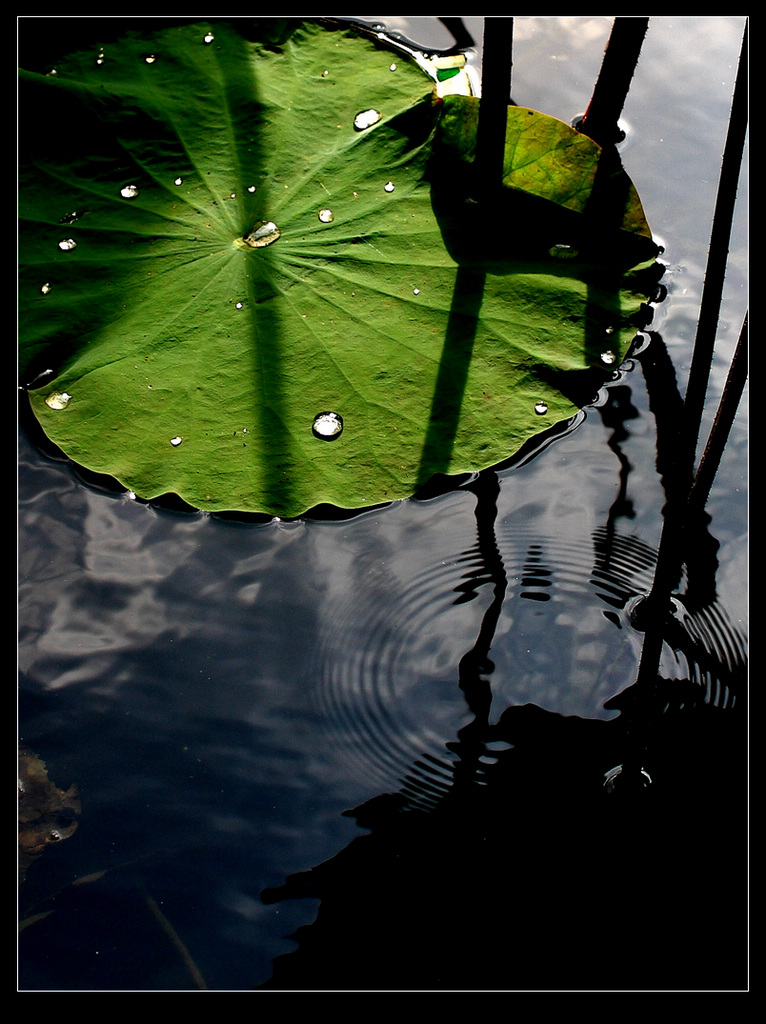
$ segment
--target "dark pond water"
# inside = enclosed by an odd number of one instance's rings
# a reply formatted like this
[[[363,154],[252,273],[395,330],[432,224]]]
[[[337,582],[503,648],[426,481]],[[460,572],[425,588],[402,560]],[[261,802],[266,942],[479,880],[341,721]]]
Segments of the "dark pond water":
[[[743,399],[683,584],[648,716],[630,701],[643,639],[633,611],[652,581],[663,506],[662,452],[689,366],[743,22],[741,17],[653,18],[625,111],[624,161],[664,250],[666,297],[640,352],[581,416],[524,461],[458,484],[432,499],[402,501],[349,520],[245,523],[147,506],[99,487],[19,434],[19,735],[62,791],[76,784],[82,806],[77,830],[32,863],[20,888],[19,988],[24,991],[344,990],[735,990],[747,987],[746,875],[747,395]],[[606,17],[517,18],[513,99],[569,121],[586,107],[612,21]],[[747,304],[746,181],[743,173],[704,433],[718,400]],[[603,776],[624,760],[637,736],[647,744],[648,789],[608,795]],[[427,46],[449,42],[432,18],[381,19]],[[481,18],[466,18],[467,27],[481,40]]]

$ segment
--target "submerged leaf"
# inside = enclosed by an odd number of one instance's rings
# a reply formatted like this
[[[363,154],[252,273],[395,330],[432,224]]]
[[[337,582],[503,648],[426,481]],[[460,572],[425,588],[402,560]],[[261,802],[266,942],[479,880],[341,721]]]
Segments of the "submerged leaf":
[[[113,476],[143,499],[174,492],[196,507],[296,515],[321,502],[353,508],[407,496],[436,473],[456,473],[490,466],[514,454],[532,435],[574,414],[606,350],[619,361],[632,338],[645,295],[639,278],[624,271],[655,253],[639,205],[629,201],[617,227],[594,215],[592,200],[601,152],[588,140],[563,144],[552,127],[526,128],[529,113],[511,107],[509,133],[518,117],[525,125],[507,154],[507,195],[490,207],[473,202],[464,180],[470,171],[476,100],[438,94],[422,60],[392,59],[383,41],[316,23],[224,21],[126,33],[98,53],[77,53],[58,64],[55,76],[21,70],[20,102],[23,122],[48,127],[21,137],[20,256],[21,369],[33,409],[49,437],[78,464]],[[319,415],[334,415],[343,426],[329,435],[314,428]]]
[[[18,856],[19,882],[23,881],[30,865],[47,847],[70,837],[77,828],[77,817],[81,811],[80,800],[76,786],[72,785],[64,792],[49,780],[45,764],[35,753],[24,748],[18,749]]]

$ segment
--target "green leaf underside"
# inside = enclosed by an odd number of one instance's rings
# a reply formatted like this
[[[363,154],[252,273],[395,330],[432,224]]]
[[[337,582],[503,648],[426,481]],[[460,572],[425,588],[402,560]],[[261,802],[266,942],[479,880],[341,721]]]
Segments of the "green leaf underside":
[[[508,458],[535,434],[575,414],[568,383],[611,350],[619,361],[633,336],[644,296],[637,276],[584,259],[558,260],[547,252],[588,208],[599,150],[558,120],[510,107],[509,140],[517,117],[523,126],[505,152],[509,205],[492,212],[466,198],[463,177],[472,160],[475,100],[434,96],[434,83],[417,64],[348,28],[333,30],[312,22],[293,24],[275,42],[272,24],[212,23],[213,42],[204,42],[208,23],[126,35],[99,53],[74,54],[48,75],[21,71],[20,112],[35,132],[22,132],[20,182],[20,368],[25,381],[52,368],[30,391],[31,404],[47,435],[76,463],[116,478],[143,499],[173,492],[195,507],[295,516],[322,502],[351,509],[408,496],[435,473],[459,473],[488,467]],[[633,192],[619,223],[620,233],[648,242],[650,233]],[[252,248],[241,241],[258,221],[274,221],[281,237],[266,248]],[[312,420],[326,410],[342,416],[343,432],[330,442],[314,437]],[[353,117],[366,108],[380,111],[380,121],[360,133]],[[54,391],[72,396],[64,409],[51,409],[44,400]],[[560,174],[562,150],[574,153],[570,174]],[[518,211],[516,194],[530,193],[532,206]],[[120,196],[126,184],[139,188],[135,199]],[[330,224],[319,219],[321,209],[333,210]],[[69,252],[58,248],[69,237],[77,243]]]

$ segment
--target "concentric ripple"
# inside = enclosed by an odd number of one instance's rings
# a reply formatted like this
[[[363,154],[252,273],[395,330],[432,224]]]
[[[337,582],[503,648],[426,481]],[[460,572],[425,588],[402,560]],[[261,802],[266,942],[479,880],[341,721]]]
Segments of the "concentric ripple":
[[[414,806],[433,806],[451,787],[456,758],[451,751],[459,732],[480,719],[492,725],[509,706],[531,703],[558,714],[607,719],[615,715],[603,705],[635,682],[643,635],[632,622],[635,605],[652,585],[656,551],[637,538],[600,528],[582,539],[538,535],[532,525],[519,527],[511,518],[496,525],[494,555],[478,542],[453,556],[416,569],[384,592],[347,593],[326,609],[316,668],[316,696],[335,752],[374,790],[398,788]],[[678,687],[679,704],[693,699],[731,707],[744,680],[747,645],[716,601],[692,612],[678,597],[660,674],[693,684]],[[484,751],[491,764],[493,751]]]

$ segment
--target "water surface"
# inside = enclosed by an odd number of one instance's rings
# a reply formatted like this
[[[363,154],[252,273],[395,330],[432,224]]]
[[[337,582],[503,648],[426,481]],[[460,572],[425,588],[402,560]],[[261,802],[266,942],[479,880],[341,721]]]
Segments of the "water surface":
[[[631,613],[652,580],[664,498],[649,359],[629,361],[585,413],[530,458],[427,499],[402,501],[349,520],[245,523],[142,504],[81,479],[74,466],[48,457],[21,431],[19,484],[19,713],[22,742],[42,757],[56,786],[78,785],[82,807],[77,831],[33,863],[19,892],[22,916],[47,913],[20,933],[18,986],[25,991],[74,990],[301,989],[741,988],[745,984],[744,799],[741,720],[747,623],[747,399],[745,395],[710,501],[676,642],[665,649],[661,724],[657,727],[651,809],[603,812],[603,776],[629,748],[630,708],[619,700],[635,680],[642,639]],[[653,18],[628,102],[623,160],[665,249],[667,299],[658,307],[647,351],[669,356],[681,392],[688,372],[743,18]],[[586,107],[611,23],[607,18],[517,18],[513,99],[569,121]],[[747,304],[746,188],[743,180],[709,399],[709,427]],[[430,46],[449,41],[433,19],[376,19]],[[481,18],[466,18],[468,28],[481,40]]]

